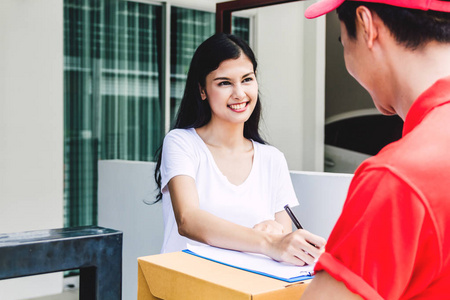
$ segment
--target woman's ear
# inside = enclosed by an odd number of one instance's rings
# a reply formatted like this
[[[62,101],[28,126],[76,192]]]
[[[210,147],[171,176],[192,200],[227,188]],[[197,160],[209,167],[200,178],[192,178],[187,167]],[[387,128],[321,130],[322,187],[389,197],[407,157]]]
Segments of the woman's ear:
[[[199,86],[199,89],[202,100],[206,100],[207,97],[205,89],[201,87],[200,83],[198,86]]]

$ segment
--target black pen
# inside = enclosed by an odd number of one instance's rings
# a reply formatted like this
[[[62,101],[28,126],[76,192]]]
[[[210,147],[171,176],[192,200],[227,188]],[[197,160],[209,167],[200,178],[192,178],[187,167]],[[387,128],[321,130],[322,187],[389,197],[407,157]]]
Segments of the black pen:
[[[292,221],[298,230],[299,229],[303,229],[303,227],[300,223],[296,217],[293,213],[288,204],[284,206],[284,208],[288,214]],[[310,242],[307,242],[311,245],[317,248],[318,247],[314,244]]]
[[[296,217],[293,213],[288,204],[284,206],[284,208],[288,214],[292,221],[298,230],[299,229],[303,229],[303,227],[300,223]]]

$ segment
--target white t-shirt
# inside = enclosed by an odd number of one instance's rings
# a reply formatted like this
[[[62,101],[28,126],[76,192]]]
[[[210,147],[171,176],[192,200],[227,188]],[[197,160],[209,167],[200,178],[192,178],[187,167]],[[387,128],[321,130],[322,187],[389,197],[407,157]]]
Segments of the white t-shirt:
[[[275,147],[252,141],[254,152],[252,168],[248,177],[243,183],[237,186],[229,182],[216,165],[212,154],[194,128],[188,129],[174,129],[167,134],[164,140],[162,153],[161,174],[161,181],[164,223],[165,229],[162,253],[180,251],[186,248],[187,243],[196,244],[196,242],[179,235],[170,196],[167,185],[170,179],[178,175],[186,175],[192,177],[195,181],[198,192],[200,208],[228,221],[251,228],[255,225],[265,220],[274,220],[275,213],[282,211],[285,205],[296,206],[298,202],[294,191],[286,161],[284,155]]]

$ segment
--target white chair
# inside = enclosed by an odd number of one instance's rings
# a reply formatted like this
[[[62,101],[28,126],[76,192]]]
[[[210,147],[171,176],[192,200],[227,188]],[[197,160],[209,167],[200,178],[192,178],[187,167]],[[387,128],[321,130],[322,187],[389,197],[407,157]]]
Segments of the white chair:
[[[345,174],[318,172],[307,172],[291,171],[291,177],[297,197],[299,201],[299,205],[291,209],[297,217],[304,228],[313,233],[321,236],[327,239],[329,236],[341,212],[347,193],[350,182],[353,176],[352,174]]]

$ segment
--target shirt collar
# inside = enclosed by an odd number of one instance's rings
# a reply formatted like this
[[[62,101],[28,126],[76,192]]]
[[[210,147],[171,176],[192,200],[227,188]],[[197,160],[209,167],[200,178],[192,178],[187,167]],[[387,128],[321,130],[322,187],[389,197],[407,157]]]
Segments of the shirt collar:
[[[403,137],[407,134],[417,126],[431,110],[438,106],[445,104],[450,102],[450,75],[437,81],[429,88],[419,96],[415,102],[414,102],[406,116],[403,128]]]

